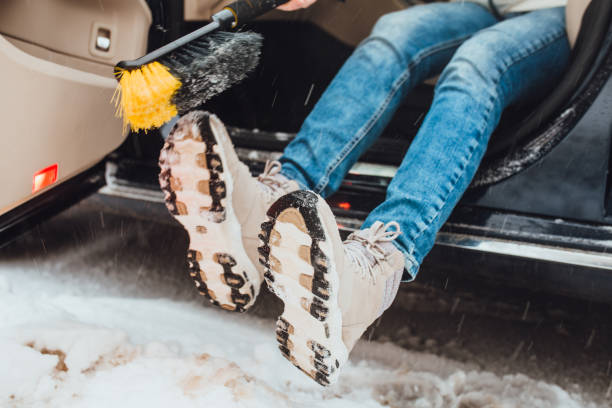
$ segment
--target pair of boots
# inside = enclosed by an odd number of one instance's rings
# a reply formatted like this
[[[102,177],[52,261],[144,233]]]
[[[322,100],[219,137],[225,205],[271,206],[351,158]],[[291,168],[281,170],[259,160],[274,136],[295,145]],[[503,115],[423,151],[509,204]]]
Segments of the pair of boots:
[[[334,382],[350,351],[368,326],[388,308],[396,295],[404,266],[404,255],[391,243],[400,233],[398,223],[383,224],[378,222],[368,229],[357,231],[343,243],[332,211],[323,199],[313,192],[300,190],[298,184],[280,174],[281,163],[269,161],[263,174],[256,178],[252,177],[247,166],[239,161],[225,127],[217,117],[204,112],[192,112],[180,119],[173,129],[160,155],[160,185],[165,194],[167,208],[188,232],[190,239],[188,255],[189,272],[200,292],[214,304],[228,310],[243,312],[253,305],[264,280],[273,293],[284,302],[284,311],[277,321],[276,332],[280,350],[287,359],[321,385],[328,385]]]

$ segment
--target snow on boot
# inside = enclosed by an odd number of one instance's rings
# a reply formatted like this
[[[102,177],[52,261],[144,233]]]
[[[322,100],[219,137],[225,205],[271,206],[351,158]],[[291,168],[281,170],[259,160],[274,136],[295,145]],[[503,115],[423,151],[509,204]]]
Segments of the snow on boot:
[[[341,367],[347,360],[350,352],[367,327],[389,307],[397,292],[404,267],[404,256],[391,242],[400,234],[399,225],[395,223],[384,224],[377,222],[371,228],[354,233],[342,244],[334,215],[325,201],[313,192],[297,191],[282,197],[272,205],[267,213],[268,221],[262,224],[260,253],[262,262],[266,268],[264,275],[269,287],[284,303],[284,310],[277,322],[276,334],[280,350],[288,360],[320,384],[326,386],[335,382]]]
[[[262,270],[257,261],[258,233],[266,211],[276,198],[298,188],[298,184],[279,175],[280,163],[268,163],[266,170],[259,178],[252,177],[247,166],[240,162],[224,125],[216,116],[198,110],[182,117],[173,128],[160,154],[159,164],[161,169],[159,180],[168,210],[183,226],[189,235],[190,242],[187,256],[190,274],[201,294],[205,295],[212,303],[227,310],[243,312],[253,304],[263,281]]]

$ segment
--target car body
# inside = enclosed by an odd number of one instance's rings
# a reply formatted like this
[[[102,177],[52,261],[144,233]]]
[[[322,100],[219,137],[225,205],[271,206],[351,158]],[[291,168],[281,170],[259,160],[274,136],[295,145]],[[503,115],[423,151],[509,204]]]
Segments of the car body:
[[[593,0],[585,13],[567,73],[553,92],[528,105],[514,107],[505,112],[474,182],[438,236],[436,246],[425,262],[419,279],[446,286],[450,279],[486,279],[498,283],[589,298],[600,301],[612,302],[612,181],[609,177],[612,129],[612,32],[611,28],[612,4],[608,0]],[[79,29],[88,35],[79,52],[71,50],[69,55],[97,65],[95,71],[63,61],[52,61],[56,54],[35,54],[33,46],[62,55],[69,54],[43,33],[23,41],[19,24],[10,33],[0,17],[0,58],[6,58],[5,39],[14,36],[12,46],[40,61],[18,62],[14,72],[23,71],[24,78],[42,74],[39,84],[24,92],[4,75],[5,86],[25,94],[17,99],[3,96],[8,134],[32,134],[30,143],[9,135],[3,138],[2,184],[10,187],[0,206],[0,237],[5,243],[21,231],[87,194],[98,191],[100,199],[118,210],[161,220],[166,214],[157,184],[157,157],[166,130],[126,135],[110,104],[113,62],[144,53],[145,37],[151,50],[202,25],[222,3],[204,0],[101,1],[104,11],[117,20],[91,17],[100,13],[99,1],[82,2],[89,20]],[[201,107],[219,115],[227,124],[240,156],[257,172],[267,159],[278,157],[346,58],[381,15],[422,2],[353,0],[347,3],[321,1],[310,9],[291,14],[273,12],[249,26],[265,36],[262,65],[243,83]],[[432,83],[425,83],[410,94],[381,138],[351,171],[339,192],[328,199],[346,233],[358,227],[368,212],[384,199],[385,191],[432,100]],[[59,180],[40,191],[32,193],[33,174],[59,162]],[[31,67],[45,67],[50,63],[81,72],[88,80],[60,81],[50,68],[36,74]],[[95,49],[99,35],[119,41],[111,56]],[[0,7],[14,7],[17,15],[19,0],[13,0]],[[68,4],[59,0],[45,0],[51,9],[54,3]],[[126,37],[124,21],[133,22]],[[54,90],[36,94],[47,85]],[[28,44],[18,47],[17,39]],[[77,78],[71,70],[66,77]]]

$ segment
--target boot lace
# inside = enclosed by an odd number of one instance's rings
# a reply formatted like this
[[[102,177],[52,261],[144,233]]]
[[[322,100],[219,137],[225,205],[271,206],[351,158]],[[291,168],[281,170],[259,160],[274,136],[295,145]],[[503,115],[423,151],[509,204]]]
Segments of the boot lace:
[[[264,170],[257,178],[263,191],[267,194],[269,199],[271,199],[283,193],[288,181],[283,181],[283,177],[278,177],[282,168],[282,164],[278,161],[274,160],[275,161],[267,160]]]
[[[378,220],[368,229],[356,232],[351,234],[344,243],[345,252],[348,257],[362,274],[364,278],[369,277],[375,285],[376,282],[377,270],[382,268],[382,264],[386,257],[385,249],[381,247],[381,243],[394,241],[402,233],[399,224],[394,221],[384,224]]]

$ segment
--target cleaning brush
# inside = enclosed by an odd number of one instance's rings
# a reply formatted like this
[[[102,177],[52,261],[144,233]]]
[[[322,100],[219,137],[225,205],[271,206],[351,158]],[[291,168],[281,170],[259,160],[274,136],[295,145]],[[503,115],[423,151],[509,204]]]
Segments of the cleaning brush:
[[[230,32],[226,31],[237,27],[290,0],[238,0],[212,16],[212,22],[205,26],[160,48],[136,60],[119,62],[115,67],[115,74],[119,84],[113,99],[117,107],[117,114],[123,117],[125,125],[129,124],[134,131],[151,129],[160,126],[178,114],[183,114],[193,109],[242,80],[258,65],[263,38],[258,34],[251,32]]]

